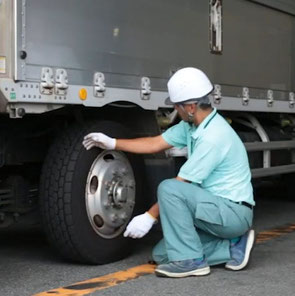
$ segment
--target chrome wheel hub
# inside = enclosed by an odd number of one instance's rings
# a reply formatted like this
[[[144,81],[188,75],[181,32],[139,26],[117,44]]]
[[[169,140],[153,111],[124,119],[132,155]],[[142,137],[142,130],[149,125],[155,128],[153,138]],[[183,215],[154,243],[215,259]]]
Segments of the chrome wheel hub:
[[[96,158],[91,167],[87,179],[85,195],[86,197],[86,206],[88,217],[92,227],[97,234],[105,238],[113,238],[119,235],[125,229],[126,225],[131,217],[135,203],[135,180],[132,168],[127,158],[123,153],[116,151],[104,151]]]

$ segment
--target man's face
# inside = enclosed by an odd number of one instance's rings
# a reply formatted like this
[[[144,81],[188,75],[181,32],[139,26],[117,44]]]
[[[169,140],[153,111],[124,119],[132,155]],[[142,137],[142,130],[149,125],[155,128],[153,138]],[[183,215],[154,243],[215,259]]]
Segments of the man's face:
[[[181,104],[176,104],[174,105],[176,112],[177,110],[178,115],[182,120],[187,121],[187,112],[185,110],[185,105]]]

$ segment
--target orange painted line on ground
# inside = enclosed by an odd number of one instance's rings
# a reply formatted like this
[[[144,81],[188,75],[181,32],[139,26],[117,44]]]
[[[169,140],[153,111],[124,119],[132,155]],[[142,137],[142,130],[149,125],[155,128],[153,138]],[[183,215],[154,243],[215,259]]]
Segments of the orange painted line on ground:
[[[83,281],[76,283],[66,287],[63,287],[44,292],[39,293],[32,296],[47,296],[51,295],[74,296],[78,296],[87,295],[96,291],[102,290],[111,287],[115,286],[122,283],[139,277],[144,275],[153,274],[155,269],[155,265],[151,264],[144,264],[122,271]],[[257,235],[256,240],[257,243],[261,243],[295,231],[295,224],[285,226],[270,230],[261,232]]]
[[[52,290],[36,294],[34,296],[62,295],[73,296],[80,296],[85,295],[104,289],[114,286],[126,281],[130,280],[135,279],[143,275],[150,274],[154,273],[155,265],[151,264],[143,264],[145,265],[140,265],[126,270],[95,278],[76,283],[66,287],[59,288]]]
[[[285,226],[276,228],[271,230],[265,231],[260,232],[257,236],[256,238],[256,242],[259,243],[267,241],[272,239],[295,231],[295,224],[291,224]]]

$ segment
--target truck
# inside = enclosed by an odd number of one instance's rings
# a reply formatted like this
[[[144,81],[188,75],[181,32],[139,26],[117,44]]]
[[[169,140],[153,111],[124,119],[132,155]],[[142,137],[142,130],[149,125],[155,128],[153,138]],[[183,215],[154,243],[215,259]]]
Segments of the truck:
[[[41,219],[45,233],[53,247],[66,259],[89,264],[103,264],[121,259],[131,252],[134,240],[123,237],[123,232],[131,218],[145,209],[156,200],[156,187],[161,180],[175,176],[179,167],[185,160],[185,152],[175,149],[155,155],[137,155],[95,148],[88,151],[81,145],[85,134],[99,131],[116,138],[127,138],[157,135],[178,121],[175,111],[164,103],[168,96],[166,84],[173,73],[184,66],[201,68],[214,83],[214,91],[210,96],[211,103],[222,114],[241,137],[248,152],[253,181],[278,179],[289,182],[287,187],[291,189],[295,168],[294,150],[295,146],[295,95],[295,5],[293,0],[200,0],[107,0],[0,0],[0,229],[8,228],[14,225]]]

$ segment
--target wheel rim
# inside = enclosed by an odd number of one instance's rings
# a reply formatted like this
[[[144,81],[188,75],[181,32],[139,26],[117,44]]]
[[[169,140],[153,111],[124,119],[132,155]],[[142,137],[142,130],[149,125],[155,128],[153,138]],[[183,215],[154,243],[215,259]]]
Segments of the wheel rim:
[[[105,238],[111,239],[120,235],[131,217],[135,203],[135,180],[132,168],[127,158],[123,153],[116,151],[104,151],[95,159],[90,169],[87,179],[85,197],[86,195],[86,206],[88,217],[92,227],[97,234]]]

